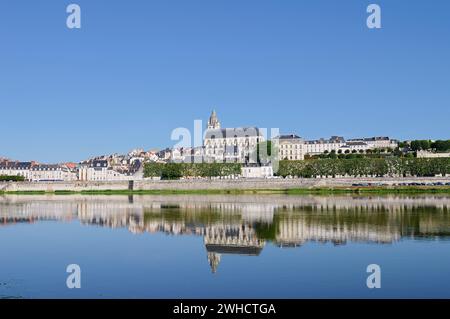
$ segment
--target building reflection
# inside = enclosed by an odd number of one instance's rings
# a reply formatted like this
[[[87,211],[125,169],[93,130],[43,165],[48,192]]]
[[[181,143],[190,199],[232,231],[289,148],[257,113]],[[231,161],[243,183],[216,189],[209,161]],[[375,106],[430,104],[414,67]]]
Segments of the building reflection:
[[[328,197],[300,196],[187,196],[136,196],[132,197],[114,196],[60,196],[8,196],[0,197],[0,225],[6,226],[21,223],[32,223],[40,221],[78,221],[82,224],[113,228],[126,228],[134,234],[147,233],[164,233],[170,235],[190,235],[203,237],[207,258],[212,272],[216,272],[223,255],[232,254],[258,256],[268,242],[282,248],[299,247],[308,242],[331,243],[335,245],[342,245],[348,242],[391,244],[405,237],[410,238],[445,239],[450,238],[450,218],[448,214],[450,205],[450,196],[434,196],[354,197],[348,196]]]

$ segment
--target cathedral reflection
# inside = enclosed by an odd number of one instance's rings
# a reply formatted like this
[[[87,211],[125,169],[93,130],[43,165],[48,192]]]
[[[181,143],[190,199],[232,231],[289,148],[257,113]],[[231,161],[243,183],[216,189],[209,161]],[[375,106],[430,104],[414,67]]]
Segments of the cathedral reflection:
[[[450,197],[442,196],[407,197],[356,197],[342,196],[336,197],[288,196],[135,196],[130,198],[118,196],[10,196],[0,197],[0,224],[5,226],[17,223],[33,223],[39,221],[69,221],[78,220],[83,224],[114,228],[126,228],[133,233],[163,233],[171,235],[191,235],[203,237],[207,258],[213,272],[217,271],[218,266],[223,255],[232,254],[258,256],[268,242],[282,248],[299,247],[308,242],[332,243],[338,245],[353,242],[391,244],[405,237],[411,238],[446,239],[450,237],[450,219],[447,211],[450,206]]]

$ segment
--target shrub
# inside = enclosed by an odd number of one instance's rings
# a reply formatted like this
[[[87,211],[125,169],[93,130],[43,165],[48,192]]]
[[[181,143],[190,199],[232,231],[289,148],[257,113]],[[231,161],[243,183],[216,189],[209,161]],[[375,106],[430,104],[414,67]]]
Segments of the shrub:
[[[15,182],[19,181],[23,181],[26,179],[22,176],[18,176],[14,175],[13,176],[5,175],[0,175],[0,181],[15,181]]]

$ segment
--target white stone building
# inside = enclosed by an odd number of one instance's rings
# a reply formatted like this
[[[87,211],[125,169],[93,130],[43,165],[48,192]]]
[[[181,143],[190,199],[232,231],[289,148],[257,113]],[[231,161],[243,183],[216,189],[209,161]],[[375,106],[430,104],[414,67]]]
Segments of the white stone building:
[[[288,160],[303,160],[304,158],[305,143],[303,139],[295,134],[289,135],[282,135],[278,136],[273,139],[274,145],[274,149],[278,151],[278,158],[281,160],[287,159]]]
[[[247,178],[269,178],[273,177],[273,169],[271,165],[251,165],[247,166],[243,166],[241,169],[241,173],[242,177]]]
[[[365,143],[367,142],[357,141],[347,141],[343,148],[341,149],[345,152],[347,149],[351,152],[364,152],[370,149],[372,149],[369,144]]]
[[[78,179],[81,181],[110,181],[133,180],[139,180],[143,179],[143,166],[137,163],[136,168],[130,171],[125,172],[121,172],[116,170],[109,166],[107,160],[94,160],[88,165],[84,165],[79,168],[78,175]]]
[[[229,162],[252,163],[256,163],[256,156],[257,144],[265,140],[263,134],[257,127],[235,128],[226,128],[222,129],[215,111],[213,111],[209,119],[207,129],[204,138],[204,155],[208,160],[219,162]]]
[[[394,149],[398,147],[398,141],[393,139],[391,139],[388,137],[370,137],[368,138],[363,138],[351,139],[347,141],[350,142],[357,142],[364,143],[368,145],[368,149]]]
[[[377,137],[358,139],[353,139],[346,141],[343,137],[337,136],[333,136],[329,139],[310,140],[306,141],[300,137],[294,134],[282,135],[272,139],[278,149],[279,160],[303,160],[306,155],[317,155],[334,152],[337,153],[363,153],[369,150],[380,149],[394,149],[398,147],[398,141],[385,137]]]
[[[203,146],[198,146],[200,147],[187,147],[177,148],[179,149],[174,148],[172,151],[172,155],[170,159],[171,162],[175,162],[194,163],[202,163],[206,161],[207,161],[204,156],[204,150]]]
[[[172,149],[167,148],[163,150],[162,150],[157,153],[158,160],[163,161],[168,161],[173,157],[172,154]]]
[[[322,139],[306,141],[304,147],[304,154],[313,155],[317,155],[325,153],[325,152],[330,153],[334,151],[337,153],[339,149],[343,148],[346,144],[345,138],[338,136],[333,136],[329,139],[325,139],[321,138]]]
[[[170,161],[177,162],[182,162],[184,158],[183,153],[183,152],[182,148],[173,148],[171,153],[170,160]]]
[[[0,175],[13,176],[23,176],[25,180],[30,180],[30,170],[33,164],[32,162],[15,162],[5,161],[1,163],[0,164]]]
[[[67,166],[63,165],[54,164],[54,165],[43,164],[39,164],[32,162],[5,162],[0,165],[0,175],[17,176],[23,176],[26,181],[40,182],[47,181],[72,181],[77,179],[77,174],[69,169]]]
[[[36,182],[53,181],[72,181],[77,180],[77,175],[66,167],[61,165],[51,165],[41,164],[39,165],[35,165],[30,168],[30,173],[29,180]]]

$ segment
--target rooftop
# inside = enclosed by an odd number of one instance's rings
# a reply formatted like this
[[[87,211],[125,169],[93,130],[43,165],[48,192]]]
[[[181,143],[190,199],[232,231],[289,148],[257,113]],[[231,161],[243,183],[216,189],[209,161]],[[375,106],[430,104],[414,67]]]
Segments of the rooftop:
[[[295,134],[291,134],[287,135],[280,135],[274,138],[277,139],[285,140],[292,139],[300,139],[302,138]]]
[[[205,135],[205,139],[223,138],[246,137],[263,136],[263,135],[260,129],[256,127],[242,127],[240,128],[234,128],[214,129],[210,129],[206,130]]]

